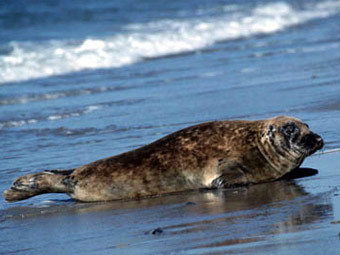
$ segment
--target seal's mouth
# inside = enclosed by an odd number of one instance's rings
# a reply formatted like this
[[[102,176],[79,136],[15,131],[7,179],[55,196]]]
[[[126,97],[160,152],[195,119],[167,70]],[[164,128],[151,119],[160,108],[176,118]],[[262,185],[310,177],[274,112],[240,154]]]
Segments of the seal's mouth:
[[[323,139],[319,135],[312,132],[310,132],[303,137],[300,142],[301,146],[303,147],[306,152],[307,156],[311,155],[317,151],[318,150],[322,149],[324,145]]]

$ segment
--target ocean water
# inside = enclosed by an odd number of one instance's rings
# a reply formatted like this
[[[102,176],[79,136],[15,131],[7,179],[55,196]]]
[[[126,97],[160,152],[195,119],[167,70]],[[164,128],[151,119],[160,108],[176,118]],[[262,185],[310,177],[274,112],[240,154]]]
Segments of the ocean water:
[[[0,254],[57,254],[62,252],[88,254],[150,254],[155,251],[161,254],[220,254],[231,253],[288,254],[306,251],[311,255],[326,251],[330,254],[340,250],[337,222],[340,218],[340,205],[337,191],[339,183],[340,111],[340,1],[296,0],[283,1],[217,0],[179,1],[130,0],[124,1],[74,1],[2,0],[0,7],[0,191],[7,189],[18,175],[50,169],[67,169],[139,147],[179,129],[205,121],[225,119],[261,119],[279,115],[291,115],[302,119],[325,140],[324,152],[333,152],[310,157],[303,166],[319,169],[319,175],[295,181],[271,183],[233,190],[198,192],[139,201],[87,204],[76,203],[64,195],[50,194],[11,204],[0,198]],[[153,235],[152,230],[161,226],[163,233]]]

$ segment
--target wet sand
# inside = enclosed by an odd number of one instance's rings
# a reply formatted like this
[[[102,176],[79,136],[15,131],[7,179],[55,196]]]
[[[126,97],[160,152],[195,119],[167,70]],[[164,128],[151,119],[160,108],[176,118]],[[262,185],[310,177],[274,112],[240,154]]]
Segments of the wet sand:
[[[49,194],[10,204],[0,196],[0,254],[44,255],[49,254],[250,254],[339,254],[340,248],[340,150],[340,0],[242,1],[220,0],[169,1],[165,4],[155,1],[125,1],[89,0],[85,2],[62,0],[55,6],[49,5],[50,1],[26,1],[26,6],[14,0],[0,6],[0,13],[5,15],[7,22],[0,22],[0,192],[10,187],[14,179],[21,175],[51,169],[69,169],[142,146],[187,126],[213,120],[238,119],[262,119],[280,115],[291,115],[303,120],[325,140],[325,154],[309,157],[302,167],[318,170],[318,174],[292,180],[286,180],[229,190],[196,191],[135,201],[100,203],[78,203],[61,194]]]
[[[340,193],[338,186],[340,181],[339,164],[339,151],[310,157],[303,165],[319,170],[317,175],[291,180],[281,180],[275,182],[233,189],[197,191],[136,201],[121,201],[106,203],[77,203],[71,200],[60,201],[55,205],[24,207],[19,206],[11,207],[1,217],[1,238],[2,254],[58,254],[62,253],[101,254],[181,254],[303,254],[307,249],[309,254],[335,254],[340,247]]]

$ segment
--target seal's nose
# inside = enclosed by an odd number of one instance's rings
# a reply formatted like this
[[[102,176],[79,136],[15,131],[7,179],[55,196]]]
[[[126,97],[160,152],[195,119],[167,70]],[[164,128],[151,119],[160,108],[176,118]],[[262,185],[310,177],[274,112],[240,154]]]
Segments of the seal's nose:
[[[321,149],[324,145],[324,143],[322,137],[316,134],[315,135],[315,139],[317,142],[318,148]]]
[[[301,143],[304,145],[305,149],[309,150],[313,153],[317,150],[322,149],[323,145],[324,145],[323,140],[318,134],[311,132],[307,134],[301,139]]]

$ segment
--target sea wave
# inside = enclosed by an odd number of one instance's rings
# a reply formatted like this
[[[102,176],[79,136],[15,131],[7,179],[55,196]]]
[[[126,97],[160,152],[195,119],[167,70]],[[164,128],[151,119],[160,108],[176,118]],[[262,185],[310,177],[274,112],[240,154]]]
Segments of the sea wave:
[[[71,112],[67,112],[59,114],[51,115],[47,116],[43,116],[39,118],[33,119],[18,119],[10,120],[0,121],[0,130],[4,128],[15,127],[20,127],[25,125],[34,124],[38,122],[45,121],[54,121],[67,118],[78,117],[85,114],[91,113],[91,112],[99,110],[102,106],[100,105],[92,105],[88,106],[83,109],[76,110]]]
[[[62,119],[75,118],[84,115],[89,114],[93,112],[102,110],[104,108],[109,107],[115,105],[126,105],[137,104],[144,101],[146,99],[124,99],[126,100],[121,100],[106,102],[102,102],[97,104],[84,106],[80,108],[76,109],[69,110],[62,112],[57,111],[57,112],[53,114],[41,115],[34,118],[28,118],[20,119],[16,118],[14,119],[0,120],[0,131],[7,128],[17,127],[21,127],[21,126],[33,124],[46,121],[57,121]]]
[[[73,40],[54,40],[42,42],[18,42],[14,41],[6,45],[6,49],[12,49],[0,54],[0,83],[14,82],[63,74],[89,69],[106,68],[115,68],[135,63],[146,58],[152,58],[194,51],[205,48],[219,41],[243,38],[261,34],[271,34],[291,26],[298,25],[313,19],[324,18],[340,12],[340,1],[328,1],[315,4],[310,4],[302,9],[294,9],[290,4],[283,2],[271,3],[248,10],[234,8],[233,13],[226,5],[225,12],[213,17],[195,18],[176,20],[163,20],[142,24],[130,24],[123,30],[127,32],[110,37],[100,38],[89,38],[77,41]]]

